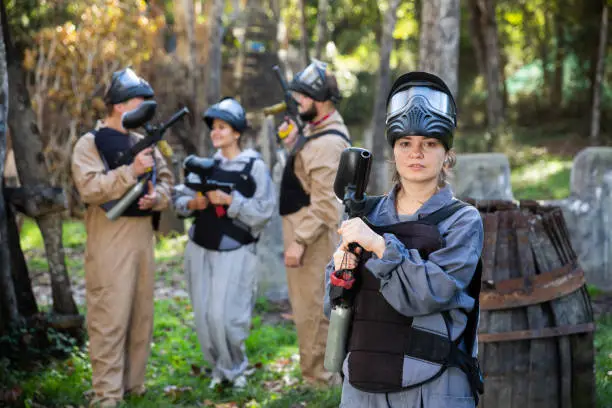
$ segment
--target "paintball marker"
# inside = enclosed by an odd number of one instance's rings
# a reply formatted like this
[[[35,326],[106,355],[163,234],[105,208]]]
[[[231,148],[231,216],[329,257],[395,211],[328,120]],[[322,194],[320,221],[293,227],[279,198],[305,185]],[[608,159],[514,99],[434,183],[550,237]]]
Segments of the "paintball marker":
[[[263,109],[265,115],[280,113],[281,112],[286,111],[287,115],[295,124],[298,127],[299,137],[303,137],[304,124],[299,116],[298,105],[296,101],[291,94],[283,73],[278,65],[274,65],[273,69],[280,83],[283,93],[284,101]],[[278,137],[282,139],[286,138],[293,130],[293,125],[290,125],[285,132],[279,133]]]
[[[153,147],[161,141],[166,130],[173,125],[186,114],[190,111],[185,107],[174,114],[167,122],[156,125],[152,125],[148,123],[154,117],[157,106],[156,101],[145,101],[137,108],[124,114],[122,118],[122,124],[125,129],[135,129],[142,126],[146,132],[146,136],[131,147],[131,148],[120,154],[115,162],[116,167],[129,164],[133,161],[137,154],[149,147]],[[156,182],[156,168],[154,163],[153,168],[132,187],[106,214],[107,218],[112,221],[116,220],[137,198],[141,196],[145,189],[149,180]]]
[[[193,155],[191,155],[184,159],[183,165],[185,180],[184,185],[195,191],[200,195],[213,190],[220,190],[228,194],[236,187],[233,183],[215,181],[210,179],[215,166],[215,160],[208,158],[204,158]],[[224,216],[226,211],[224,207],[220,205],[215,205],[215,211],[218,217]]]
[[[352,315],[352,309],[354,294],[351,290],[355,282],[354,270],[346,269],[340,269],[333,272],[330,277],[331,283],[330,300],[332,307],[330,318],[324,363],[325,369],[331,372],[340,372],[345,357],[348,332]],[[354,147],[349,147],[342,152],[338,169],[334,183],[334,191],[337,197],[342,200],[349,218],[365,215],[367,198],[365,192],[369,178],[372,156],[368,150]],[[348,250],[356,255],[357,244],[351,243]]]
[[[193,155],[191,155],[184,159],[183,165],[185,180],[185,185],[196,192],[203,193],[215,190],[221,190],[229,194],[234,188],[234,183],[220,182],[210,179],[215,165],[214,160],[209,158],[204,158]]]

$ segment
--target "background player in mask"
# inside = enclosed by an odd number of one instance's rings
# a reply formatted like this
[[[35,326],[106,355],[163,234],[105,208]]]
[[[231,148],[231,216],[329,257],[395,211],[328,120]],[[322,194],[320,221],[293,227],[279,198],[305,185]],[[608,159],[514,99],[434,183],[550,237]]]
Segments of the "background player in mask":
[[[247,382],[243,374],[248,364],[244,343],[249,333],[256,288],[256,243],[261,232],[272,216],[276,203],[276,193],[268,170],[259,153],[252,149],[240,150],[240,138],[247,125],[244,108],[233,98],[225,98],[205,111],[204,119],[211,129],[210,134],[214,147],[218,149],[214,156],[215,166],[208,179],[218,182],[235,184],[235,188],[230,194],[217,189],[200,196],[184,185],[176,186],[174,196],[175,209],[181,216],[194,216],[194,222],[189,231],[189,240],[185,252],[184,266],[200,344],[204,357],[213,366],[211,389],[225,379],[233,382],[234,387],[243,388]]]
[[[114,168],[113,164],[119,153],[125,151],[143,137],[122,128],[122,115],[137,108],[145,100],[154,96],[153,88],[129,68],[114,73],[104,98],[107,108],[107,116],[97,124],[95,129],[82,136],[75,145],[72,158],[72,177],[83,202],[87,205],[85,220],[87,237],[84,268],[85,272],[89,349],[92,367],[92,381],[95,394],[90,404],[105,407],[115,407],[126,393],[143,394],[146,365],[150,350],[153,322],[154,268],[154,245],[153,214],[168,207],[173,177],[159,151],[149,148],[139,153],[130,164]],[[138,199],[115,221],[108,220],[105,213],[117,199],[121,198],[155,163],[157,174],[157,184],[149,182],[148,191]]]
[[[387,102],[386,139],[394,151],[396,184],[388,194],[382,197],[367,215],[368,225],[360,217],[344,221],[339,231],[343,240],[327,269],[326,314],[330,313],[330,293],[333,300],[335,293],[329,279],[333,270],[356,268],[361,283],[356,293],[346,359],[343,366],[344,379],[341,407],[390,407],[421,408],[474,407],[481,381],[477,360],[478,295],[480,284],[480,260],[483,244],[483,225],[477,209],[454,198],[446,175],[454,163],[453,132],[456,122],[455,102],[446,84],[437,76],[422,72],[411,72],[400,77],[393,85]],[[346,249],[351,242],[358,243],[364,251],[359,260]]]
[[[338,243],[337,228],[341,219],[341,209],[332,189],[342,150],[351,145],[348,130],[335,106],[341,97],[335,78],[322,62],[315,61],[294,77],[289,87],[299,106],[299,114],[306,124],[303,138],[298,138],[296,133],[287,137],[286,142],[291,151],[286,164],[281,184],[280,197],[280,213],[283,218],[283,229],[289,293],[300,349],[300,362],[303,378],[309,383],[326,384],[332,375],[324,371],[323,364],[328,321],[321,312],[324,294],[324,272],[327,261]],[[284,123],[278,131],[283,131],[288,124]]]

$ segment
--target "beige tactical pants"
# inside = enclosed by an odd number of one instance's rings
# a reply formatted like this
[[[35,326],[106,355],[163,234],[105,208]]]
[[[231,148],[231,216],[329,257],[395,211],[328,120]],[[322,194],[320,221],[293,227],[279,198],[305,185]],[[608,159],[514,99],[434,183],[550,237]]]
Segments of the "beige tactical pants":
[[[287,268],[287,278],[290,301],[297,331],[300,353],[300,363],[303,378],[308,382],[320,385],[327,385],[333,374],[325,371],[323,367],[329,322],[325,316],[323,310],[325,268],[332,256],[338,242],[338,237],[336,231],[331,229],[322,235],[312,244],[307,246],[303,259],[303,266],[298,268]],[[283,228],[285,248],[293,241],[293,229],[287,219],[283,217]]]
[[[87,328],[89,336],[89,349],[92,367],[92,381],[95,394],[91,404],[97,406],[112,406],[122,399],[125,392],[141,393],[144,389],[145,371],[150,350],[153,322],[154,267],[153,234],[150,217],[121,217],[112,227],[113,231],[103,230],[88,231],[88,240],[85,260],[85,269],[87,312]],[[108,225],[105,221],[96,220],[99,226]]]

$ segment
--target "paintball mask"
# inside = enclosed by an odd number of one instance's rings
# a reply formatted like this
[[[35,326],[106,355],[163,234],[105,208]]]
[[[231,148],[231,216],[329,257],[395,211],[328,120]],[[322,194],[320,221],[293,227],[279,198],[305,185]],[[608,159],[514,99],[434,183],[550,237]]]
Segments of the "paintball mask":
[[[335,82],[331,80],[326,73],[327,64],[316,59],[302,71],[297,74],[289,85],[290,90],[301,93],[319,102],[330,100],[335,103],[339,102],[341,98],[340,93]]]
[[[104,103],[115,105],[136,97],[142,97],[146,99],[152,98],[154,95],[154,91],[147,81],[140,77],[130,68],[119,71],[113,72],[111,83],[104,96]]]
[[[247,123],[245,111],[239,102],[232,98],[228,97],[221,100],[221,101],[207,109],[203,115],[203,119],[212,130],[213,123],[214,119],[219,119],[226,122],[237,131],[241,133],[247,128]]]
[[[456,105],[451,93],[445,83],[437,76],[423,72],[411,72],[400,77],[394,84],[387,101],[386,128],[386,137],[392,148],[397,139],[405,136],[416,135],[440,139],[447,150],[453,147],[453,131],[456,126]]]

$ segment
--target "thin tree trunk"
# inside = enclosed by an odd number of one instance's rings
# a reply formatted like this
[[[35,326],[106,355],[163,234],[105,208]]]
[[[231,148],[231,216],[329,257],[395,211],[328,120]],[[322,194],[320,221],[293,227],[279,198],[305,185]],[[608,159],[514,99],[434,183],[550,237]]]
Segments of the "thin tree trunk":
[[[187,45],[184,49],[184,56],[187,66],[188,76],[187,80],[190,85],[190,102],[193,112],[198,112],[200,99],[199,94],[198,80],[196,36],[195,30],[196,14],[194,0],[177,0],[176,3],[182,2],[182,14],[181,18],[182,22],[182,29],[185,34],[184,39]],[[200,133],[202,121],[197,118],[197,120],[192,121],[191,132],[192,137],[196,138]],[[198,141],[194,139],[194,143],[197,145]]]
[[[604,1],[601,22],[598,55],[594,79],[593,80],[593,97],[590,134],[591,145],[595,145],[599,144],[600,135],[601,95],[607,42],[608,22],[608,6]]]
[[[561,0],[557,0],[557,9],[555,13],[554,20],[555,37],[556,41],[553,77],[549,103],[553,110],[557,110],[562,106],[563,92],[563,77],[564,69],[563,65],[565,57],[565,44],[564,31],[563,5]]]
[[[24,79],[24,75],[20,61],[16,58],[6,23],[6,11],[2,2],[2,17],[3,33],[8,57],[7,62],[11,108],[8,115],[8,121],[13,135],[21,135],[12,139],[17,169],[22,186],[45,185],[50,177],[44,159],[40,134],[36,122],[36,116],[31,106],[29,95]],[[78,315],[78,310],[72,296],[71,286],[66,267],[64,250],[62,244],[62,222],[60,214],[52,213],[37,218],[36,220],[43,237],[48,261],[51,280],[53,303],[53,311],[59,314]]]
[[[474,52],[479,73],[484,76],[486,75],[486,51],[484,43],[483,34],[481,28],[481,11],[477,0],[469,0],[470,21],[469,26],[471,41]]]
[[[18,308],[20,315],[27,318],[37,313],[38,309],[27,267],[23,252],[20,245],[20,240],[19,231],[15,219],[15,215],[9,203],[5,201],[7,222],[8,241],[11,258],[11,269],[14,287],[15,292],[18,304]]]
[[[497,131],[500,125],[504,122],[503,105],[503,99],[501,87],[501,71],[503,68],[500,62],[500,53],[498,39],[498,32],[496,18],[496,9],[495,0],[484,0],[484,4],[486,8],[485,20],[483,21],[484,33],[484,42],[486,50],[486,56],[487,78],[489,125],[491,130]]]
[[[431,0],[422,2],[421,23],[419,51],[419,69],[438,75],[445,81],[452,93],[456,99],[458,88],[458,72],[460,21],[460,0]]]
[[[207,66],[207,72],[205,84],[207,107],[219,101],[221,94],[222,55],[221,53],[222,41],[224,29],[222,20],[225,2],[222,0],[214,0],[212,9],[210,14],[209,37],[209,48]],[[209,155],[212,151],[212,144],[209,137],[210,132],[207,126],[202,126],[200,141],[200,155]]]
[[[504,121],[503,106],[503,81],[500,49],[498,41],[498,33],[495,12],[495,0],[470,0],[469,4],[471,13],[471,19],[470,30],[478,67],[485,80],[487,87],[487,123],[488,129],[492,136],[488,145],[490,151],[495,144],[500,128]]]
[[[393,33],[397,19],[397,9],[401,0],[380,0],[379,5],[382,18],[382,33],[380,47],[380,60],[377,89],[372,119],[370,126],[372,133],[373,142],[371,147],[374,160],[369,186],[372,194],[381,194],[387,192],[389,182],[387,161],[385,156],[385,152],[387,144],[383,139],[385,125],[386,101],[391,85],[391,79],[390,58],[393,47]]]
[[[0,332],[9,327],[18,325],[21,321],[21,317],[19,313],[17,299],[13,282],[12,275],[11,260],[8,240],[7,217],[5,208],[4,189],[4,182],[0,186],[0,299],[2,314],[0,317]],[[7,56],[4,39],[4,26],[7,20],[3,17],[0,21],[0,131],[0,175],[4,174],[4,166],[6,151],[6,136],[8,104],[8,85]],[[4,2],[2,1],[0,5],[4,16]]]
[[[315,49],[315,57],[318,59],[322,59],[324,49],[328,36],[327,22],[327,18],[329,6],[328,0],[318,0],[317,31],[317,39]]]
[[[300,12],[301,41],[301,50],[303,62],[305,68],[310,62],[309,52],[308,45],[309,44],[308,37],[308,32],[306,22],[306,0],[298,0],[299,4]]]

